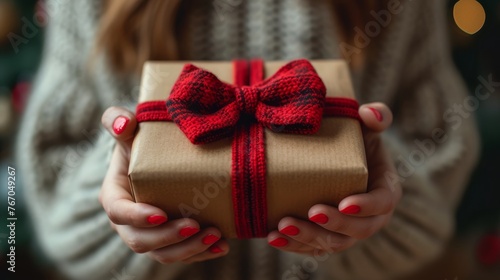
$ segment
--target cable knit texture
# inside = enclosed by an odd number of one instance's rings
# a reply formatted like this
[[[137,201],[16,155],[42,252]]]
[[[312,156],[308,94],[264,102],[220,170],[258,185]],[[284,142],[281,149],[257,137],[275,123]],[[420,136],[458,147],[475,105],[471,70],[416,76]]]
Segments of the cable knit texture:
[[[395,124],[383,137],[398,167],[416,151],[415,139],[430,139],[434,128],[443,128],[448,138],[410,174],[404,174],[404,194],[391,222],[377,234],[342,253],[316,258],[283,252],[270,247],[265,240],[230,241],[231,252],[224,258],[188,265],[178,263],[164,266],[154,262],[146,256],[133,253],[109,226],[107,217],[98,201],[98,193],[108,165],[114,139],[99,128],[101,114],[109,105],[127,105],[133,108],[139,86],[139,76],[119,77],[108,70],[105,63],[99,63],[89,72],[86,63],[92,47],[102,7],[100,0],[76,1],[49,0],[47,6],[50,16],[44,59],[21,128],[17,150],[20,168],[25,179],[26,197],[42,247],[68,277],[79,279],[304,279],[387,279],[404,276],[436,258],[453,231],[454,212],[478,153],[477,134],[472,118],[463,119],[461,125],[454,127],[443,119],[443,113],[455,103],[462,104],[466,96],[465,87],[453,67],[448,52],[444,1],[402,1],[402,12],[394,15],[377,42],[372,41],[374,49],[362,70],[352,72],[360,102],[379,101],[387,103],[395,113]],[[229,60],[236,58],[261,57],[265,59],[320,58],[341,57],[329,1],[314,0],[199,1],[192,2],[185,18],[186,27],[190,30],[186,52],[191,59]]]

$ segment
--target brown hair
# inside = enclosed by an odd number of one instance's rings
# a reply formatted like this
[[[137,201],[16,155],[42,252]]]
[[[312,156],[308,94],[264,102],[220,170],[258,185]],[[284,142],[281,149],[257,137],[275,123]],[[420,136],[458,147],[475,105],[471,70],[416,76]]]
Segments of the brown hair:
[[[129,0],[125,1],[107,0],[105,4],[104,11],[100,24],[96,46],[96,51],[105,53],[112,69],[119,73],[126,73],[134,71],[140,73],[144,62],[148,60],[172,60],[179,59],[179,49],[178,45],[179,39],[176,35],[176,28],[177,16],[181,0]],[[354,36],[354,27],[362,27],[372,18],[369,12],[373,10],[380,9],[386,4],[387,0],[332,0],[333,6],[339,26],[338,31],[343,41],[352,45]],[[363,56],[359,56],[354,60],[354,64]]]

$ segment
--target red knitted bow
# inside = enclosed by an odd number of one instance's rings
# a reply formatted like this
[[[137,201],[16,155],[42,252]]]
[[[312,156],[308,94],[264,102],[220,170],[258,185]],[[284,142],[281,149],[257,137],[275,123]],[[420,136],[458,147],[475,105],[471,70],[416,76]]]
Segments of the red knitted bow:
[[[261,124],[273,131],[278,132],[301,134],[313,134],[319,129],[322,118],[326,91],[326,87],[308,60],[295,60],[280,68],[272,77],[253,86],[246,86],[238,87],[222,82],[214,74],[187,63],[173,88],[167,103],[167,110],[173,120],[193,144],[202,144],[215,141],[231,135],[241,117],[245,115],[253,116]]]

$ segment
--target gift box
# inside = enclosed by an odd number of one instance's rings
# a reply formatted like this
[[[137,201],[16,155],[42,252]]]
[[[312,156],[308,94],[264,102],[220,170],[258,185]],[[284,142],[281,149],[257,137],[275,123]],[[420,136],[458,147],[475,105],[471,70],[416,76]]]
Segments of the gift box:
[[[135,201],[153,205],[165,210],[170,220],[185,217],[196,219],[202,226],[214,226],[220,229],[225,238],[241,238],[264,237],[270,230],[275,230],[280,219],[289,215],[307,220],[309,208],[316,204],[327,204],[335,206],[346,196],[366,192],[368,174],[361,128],[348,68],[343,60],[256,62],[252,61],[220,62],[148,62],[144,65],[137,115],[139,123],[131,153],[129,171],[129,181]]]

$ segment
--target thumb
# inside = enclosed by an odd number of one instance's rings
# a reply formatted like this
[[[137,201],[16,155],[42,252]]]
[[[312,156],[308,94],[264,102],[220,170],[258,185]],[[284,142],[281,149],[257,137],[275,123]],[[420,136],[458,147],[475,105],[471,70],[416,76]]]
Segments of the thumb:
[[[117,143],[121,145],[128,151],[130,150],[134,137],[137,123],[134,113],[122,107],[109,107],[103,114],[101,120],[102,124],[108,131],[117,141]]]
[[[393,116],[391,111],[385,103],[376,102],[374,103],[368,103],[360,106],[359,110],[359,114],[367,132],[378,133],[382,132],[388,128],[389,128],[393,120]]]

